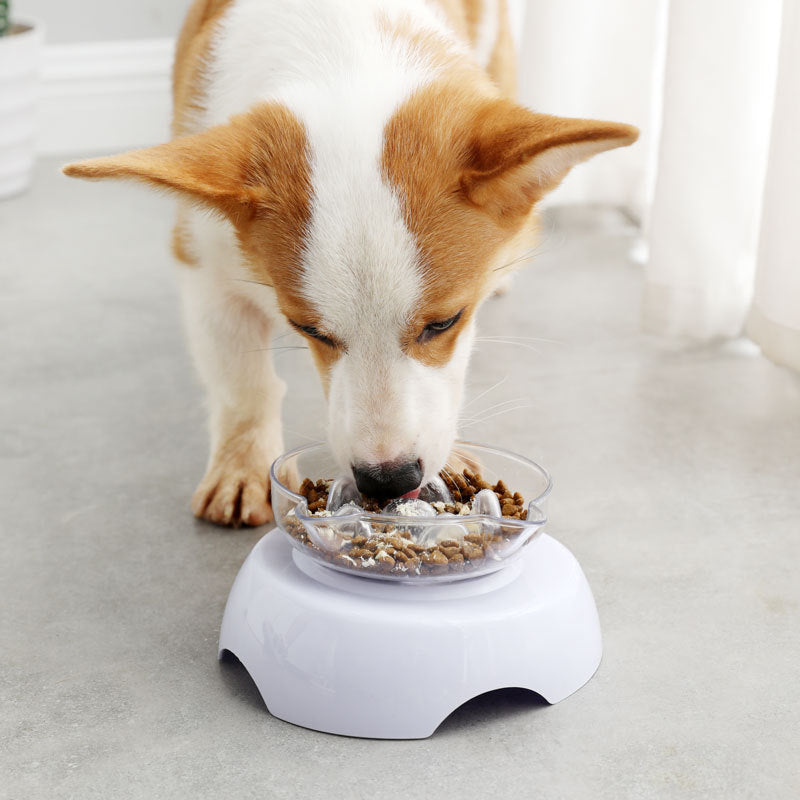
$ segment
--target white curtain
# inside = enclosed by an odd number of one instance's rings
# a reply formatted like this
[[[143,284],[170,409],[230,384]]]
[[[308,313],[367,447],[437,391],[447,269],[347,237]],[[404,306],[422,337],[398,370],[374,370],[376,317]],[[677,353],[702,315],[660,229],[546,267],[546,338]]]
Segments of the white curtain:
[[[774,101],[769,158],[765,183],[754,297],[747,324],[748,334],[760,344],[763,352],[775,361],[800,371],[800,156],[798,152],[798,134],[800,130],[800,0],[784,0],[779,62]]]
[[[800,131],[800,0],[561,0],[510,0],[520,18],[520,99],[531,107],[559,114],[617,119],[639,125],[643,137],[634,147],[606,154],[575,171],[553,197],[553,201],[612,203],[626,208],[642,221],[645,258],[642,323],[647,330],[665,335],[705,340],[737,336],[746,330],[769,358],[800,370],[800,162],[795,145]]]

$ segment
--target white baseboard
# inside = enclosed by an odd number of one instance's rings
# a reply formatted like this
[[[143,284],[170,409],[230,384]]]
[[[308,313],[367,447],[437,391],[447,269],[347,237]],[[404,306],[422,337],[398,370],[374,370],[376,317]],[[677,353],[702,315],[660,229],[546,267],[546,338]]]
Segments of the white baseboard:
[[[59,154],[102,153],[159,143],[168,140],[170,113],[170,77],[174,46],[172,39],[50,45],[44,49],[37,144],[39,154]]]

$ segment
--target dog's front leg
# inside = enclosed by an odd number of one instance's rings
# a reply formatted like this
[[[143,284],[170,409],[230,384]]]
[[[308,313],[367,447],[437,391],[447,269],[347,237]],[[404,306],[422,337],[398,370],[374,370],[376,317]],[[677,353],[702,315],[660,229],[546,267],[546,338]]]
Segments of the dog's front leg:
[[[235,282],[215,279],[204,267],[184,269],[181,279],[185,321],[190,345],[199,373],[208,393],[210,432],[210,455],[206,473],[193,496],[192,509],[196,516],[224,525],[260,525],[272,520],[268,471],[271,463],[283,450],[280,410],[286,384],[275,373],[270,347],[275,321],[249,300],[236,292]]]

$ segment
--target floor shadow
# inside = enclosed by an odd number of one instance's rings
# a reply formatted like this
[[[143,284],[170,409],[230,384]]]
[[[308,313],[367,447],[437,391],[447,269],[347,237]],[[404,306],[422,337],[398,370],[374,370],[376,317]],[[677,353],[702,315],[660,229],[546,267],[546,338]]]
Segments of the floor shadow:
[[[516,716],[550,706],[548,702],[537,693],[521,688],[503,688],[484,693],[466,702],[453,711],[436,730],[435,737],[457,734],[477,726],[483,726],[496,720]]]
[[[223,655],[219,662],[219,671],[223,682],[229,690],[230,694],[249,707],[264,711],[268,710],[257,687],[249,673],[236,656],[228,651],[224,651]]]

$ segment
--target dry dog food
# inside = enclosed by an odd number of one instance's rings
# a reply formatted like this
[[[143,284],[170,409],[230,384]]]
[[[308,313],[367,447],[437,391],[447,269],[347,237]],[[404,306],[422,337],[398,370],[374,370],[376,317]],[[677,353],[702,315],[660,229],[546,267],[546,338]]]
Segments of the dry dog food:
[[[353,571],[387,573],[409,577],[469,572],[481,567],[487,559],[496,558],[523,529],[518,525],[502,525],[502,519],[525,520],[524,498],[517,492],[511,492],[501,480],[493,485],[483,480],[480,474],[466,468],[462,473],[442,472],[440,477],[450,494],[450,502],[432,499],[431,504],[415,499],[398,499],[385,506],[377,499],[363,496],[357,505],[367,512],[400,514],[409,518],[409,526],[373,523],[368,535],[357,535],[345,540],[339,552],[330,552],[314,543],[300,522],[291,518],[285,519],[285,526],[291,535],[333,564]],[[453,517],[454,531],[462,531],[461,536],[422,543],[415,534],[413,520],[420,518],[414,504]],[[333,481],[323,479],[315,481],[305,478],[299,490],[306,500],[313,516],[328,517],[333,515],[327,509],[328,497]],[[456,519],[471,514],[490,514],[499,518],[496,525],[482,526],[480,532],[470,532]]]

